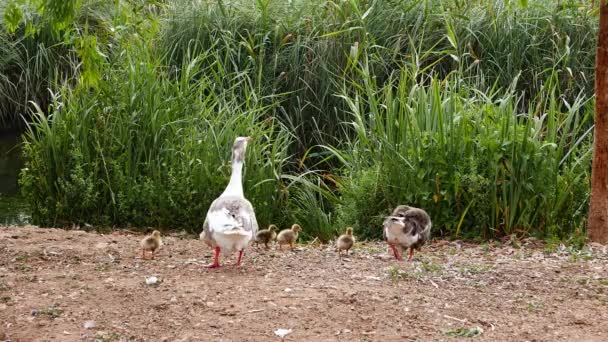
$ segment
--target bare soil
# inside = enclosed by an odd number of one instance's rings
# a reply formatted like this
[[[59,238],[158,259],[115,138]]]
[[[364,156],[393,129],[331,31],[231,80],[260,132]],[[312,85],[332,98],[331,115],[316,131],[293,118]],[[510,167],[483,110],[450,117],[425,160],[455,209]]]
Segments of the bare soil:
[[[545,244],[531,239],[516,243],[471,244],[460,241],[436,241],[424,247],[412,262],[390,259],[386,246],[379,242],[358,243],[349,257],[341,259],[330,245],[300,245],[293,251],[280,251],[251,247],[246,251],[241,268],[234,267],[235,255],[224,256],[222,268],[211,270],[202,267],[212,261],[212,251],[192,236],[176,235],[164,237],[164,245],[154,260],[141,260],[139,245],[140,235],[119,231],[104,235],[75,230],[43,229],[35,227],[0,227],[0,341],[270,341],[282,339],[275,334],[276,329],[291,329],[283,340],[296,341],[440,341],[464,340],[491,341],[608,341],[608,251],[606,246],[592,245],[579,250]],[[145,279],[152,276],[159,278],[157,285],[147,285]]]

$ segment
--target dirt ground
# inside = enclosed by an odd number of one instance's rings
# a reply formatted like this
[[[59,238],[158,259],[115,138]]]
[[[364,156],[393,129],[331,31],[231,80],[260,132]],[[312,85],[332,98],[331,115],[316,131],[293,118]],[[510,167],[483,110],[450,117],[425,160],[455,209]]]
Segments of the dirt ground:
[[[340,260],[330,245],[299,245],[295,251],[268,251],[252,247],[245,253],[243,265],[238,268],[228,265],[234,263],[236,256],[221,259],[227,266],[212,270],[202,267],[212,261],[212,251],[192,236],[180,235],[167,236],[155,260],[141,260],[138,246],[141,236],[123,232],[103,234],[31,227],[0,227],[0,341],[270,341],[282,339],[275,333],[279,329],[292,330],[283,340],[296,341],[445,341],[459,340],[498,341],[608,341],[608,249],[595,244],[579,251],[531,240],[514,243],[471,244],[460,241],[436,241],[424,247],[413,262],[390,260],[385,244],[374,242],[357,244],[351,256]],[[152,276],[159,278],[156,285],[146,285],[146,279]]]

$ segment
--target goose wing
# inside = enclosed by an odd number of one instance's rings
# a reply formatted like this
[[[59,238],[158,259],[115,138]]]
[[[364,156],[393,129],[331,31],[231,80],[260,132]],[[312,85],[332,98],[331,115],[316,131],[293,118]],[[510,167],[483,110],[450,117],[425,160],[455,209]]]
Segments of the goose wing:
[[[404,214],[404,219],[409,223],[406,227],[406,229],[408,225],[412,235],[418,236],[418,241],[415,245],[422,245],[430,238],[431,222],[429,215],[423,210],[418,208],[412,208]]]
[[[240,235],[255,236],[258,229],[258,225],[252,205],[248,200],[239,197],[225,196],[217,199],[212,203],[208,211],[203,227],[203,231],[200,236],[202,240],[212,244],[216,244],[215,234],[234,235],[232,234]]]

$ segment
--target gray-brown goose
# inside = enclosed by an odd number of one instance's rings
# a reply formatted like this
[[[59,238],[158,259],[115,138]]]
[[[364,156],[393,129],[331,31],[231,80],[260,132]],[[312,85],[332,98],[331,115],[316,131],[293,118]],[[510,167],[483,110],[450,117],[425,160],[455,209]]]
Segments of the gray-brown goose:
[[[412,207],[405,205],[400,205],[394,209],[391,215],[385,218],[383,226],[384,237],[392,251],[394,256],[398,260],[402,260],[401,255],[405,249],[410,248],[408,261],[412,261],[415,250],[419,250],[430,238],[431,228],[432,224],[429,216],[423,209]]]

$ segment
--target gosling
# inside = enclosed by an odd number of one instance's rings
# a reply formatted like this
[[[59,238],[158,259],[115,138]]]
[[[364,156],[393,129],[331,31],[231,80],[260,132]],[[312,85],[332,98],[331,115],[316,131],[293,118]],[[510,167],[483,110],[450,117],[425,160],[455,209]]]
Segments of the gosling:
[[[342,250],[345,250],[347,255],[349,254],[349,250],[351,249],[355,242],[355,238],[353,235],[353,228],[351,227],[347,227],[345,233],[343,234],[338,238],[336,243],[338,251],[339,257],[341,257],[341,254]]]
[[[268,229],[260,230],[256,235],[256,240],[255,238],[256,245],[262,243],[264,244],[266,249],[270,248],[269,247],[268,244],[276,239],[278,229],[276,225],[272,224],[270,225],[269,225]]]
[[[298,237],[299,233],[301,229],[300,225],[296,224],[293,224],[291,228],[292,229],[287,229],[283,230],[278,234],[277,238],[277,242],[279,245],[279,247],[282,251],[282,245],[287,244],[289,244],[292,250],[294,249],[294,245]]]
[[[140,244],[142,249],[142,259],[147,259],[147,252],[151,252],[151,259],[154,259],[155,253],[156,251],[162,244],[161,236],[159,230],[154,230],[152,234],[142,239]]]

